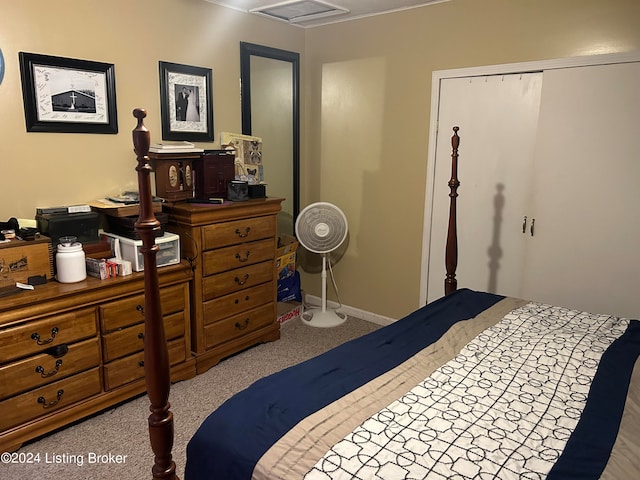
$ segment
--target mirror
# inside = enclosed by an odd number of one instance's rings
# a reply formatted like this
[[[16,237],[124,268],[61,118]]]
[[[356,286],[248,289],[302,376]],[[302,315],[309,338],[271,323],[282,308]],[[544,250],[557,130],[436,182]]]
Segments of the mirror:
[[[299,107],[299,54],[266,46],[241,42],[241,92],[242,134],[260,136],[263,142],[264,177],[268,196],[284,198],[278,220],[278,233],[294,234],[295,219],[299,211],[300,118]]]

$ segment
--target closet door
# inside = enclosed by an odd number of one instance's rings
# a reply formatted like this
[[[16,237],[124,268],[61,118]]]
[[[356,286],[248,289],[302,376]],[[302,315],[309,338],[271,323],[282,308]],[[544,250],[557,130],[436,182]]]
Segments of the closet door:
[[[449,190],[448,183],[451,173],[451,139],[453,126],[459,126],[460,143],[458,216],[459,260],[457,275],[459,286],[517,296],[521,293],[521,277],[525,245],[523,241],[522,224],[530,197],[533,174],[532,166],[537,125],[542,76],[540,72],[518,74],[442,79],[440,85],[433,191],[427,193],[432,195],[431,228],[428,269],[427,302],[432,301],[444,295],[445,262],[444,257],[448,216]]]
[[[526,211],[530,219],[535,218],[534,235],[528,238],[524,268],[522,297],[599,313],[609,313],[638,318],[640,311],[640,63],[616,64],[562,69],[545,71],[535,154],[534,192],[531,205]]]

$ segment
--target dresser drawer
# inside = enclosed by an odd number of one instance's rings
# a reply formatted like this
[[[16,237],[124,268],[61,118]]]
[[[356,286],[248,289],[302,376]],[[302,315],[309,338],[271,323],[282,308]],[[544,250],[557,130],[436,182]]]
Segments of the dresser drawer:
[[[204,252],[203,257],[203,275],[209,275],[265,261],[274,259],[276,247],[274,238],[269,239],[241,244]]]
[[[206,348],[210,348],[238,337],[243,336],[262,327],[269,325],[275,321],[274,305],[271,303],[208,325],[204,327]]]
[[[20,424],[70,406],[81,400],[100,393],[101,389],[99,368],[95,368],[39,388],[0,402],[0,409],[3,413],[0,417],[0,432]]]
[[[99,307],[100,313],[101,328],[103,333],[109,331],[136,324],[144,320],[144,295],[140,294],[103,304]],[[185,297],[182,285],[176,285],[160,289],[161,306],[163,315],[177,312],[185,309]]]
[[[270,282],[227,295],[208,301],[203,304],[205,325],[220,320],[232,315],[237,314],[274,301],[274,283]]]
[[[100,359],[99,338],[93,338],[75,344],[69,345],[68,350],[64,355],[56,357],[46,354],[40,354],[0,367],[0,377],[2,381],[0,385],[0,399],[38,387],[69,376],[73,374],[100,365]]]
[[[257,264],[206,277],[202,278],[203,286],[203,301],[210,300],[219,296],[235,292],[266,282],[273,281],[274,277],[274,266],[272,261],[268,261]]]
[[[204,250],[208,250],[241,243],[272,237],[275,237],[276,231],[276,218],[272,215],[212,224],[202,227],[202,244]]]
[[[144,352],[140,352],[135,354],[119,359],[104,365],[104,376],[105,390],[110,390],[139,379],[144,378]],[[187,352],[185,347],[184,338],[168,342],[168,349],[169,363],[172,366],[185,361]]]
[[[63,344],[67,344],[96,335],[97,331],[96,314],[95,308],[87,308],[80,310],[48,317],[22,325],[5,329],[0,331],[0,364],[19,358],[42,352],[51,347]]]
[[[104,363],[144,349],[144,323],[139,324],[106,334],[102,336],[103,355]],[[184,312],[179,312],[164,317],[165,339],[170,340],[184,335],[185,321]]]

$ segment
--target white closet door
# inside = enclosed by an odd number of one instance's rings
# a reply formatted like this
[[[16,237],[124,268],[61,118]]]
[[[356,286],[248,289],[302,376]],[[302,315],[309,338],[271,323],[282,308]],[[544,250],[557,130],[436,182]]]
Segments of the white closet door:
[[[545,71],[535,158],[535,192],[528,216],[536,219],[534,236],[529,238],[525,267],[522,297],[598,313],[609,313],[638,318],[640,311],[640,62]]]
[[[542,73],[524,73],[520,74],[445,79],[441,80],[435,159],[428,272],[427,301],[432,301],[444,295],[445,264],[444,257],[448,216],[449,190],[448,183],[451,173],[451,139],[453,126],[459,126],[460,143],[458,216],[459,260],[457,274],[458,286],[516,296],[520,296],[521,272],[525,245],[522,238],[522,219],[529,199],[532,174],[532,166],[542,79]]]

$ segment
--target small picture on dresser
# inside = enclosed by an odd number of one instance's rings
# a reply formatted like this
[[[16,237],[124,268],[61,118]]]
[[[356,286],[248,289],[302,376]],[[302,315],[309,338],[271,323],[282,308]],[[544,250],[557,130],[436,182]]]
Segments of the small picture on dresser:
[[[235,160],[237,177],[247,177],[238,179],[247,180],[251,183],[260,183],[264,181],[262,147],[262,138],[255,136],[225,132],[220,133],[220,142],[223,148],[232,149],[235,153]]]

